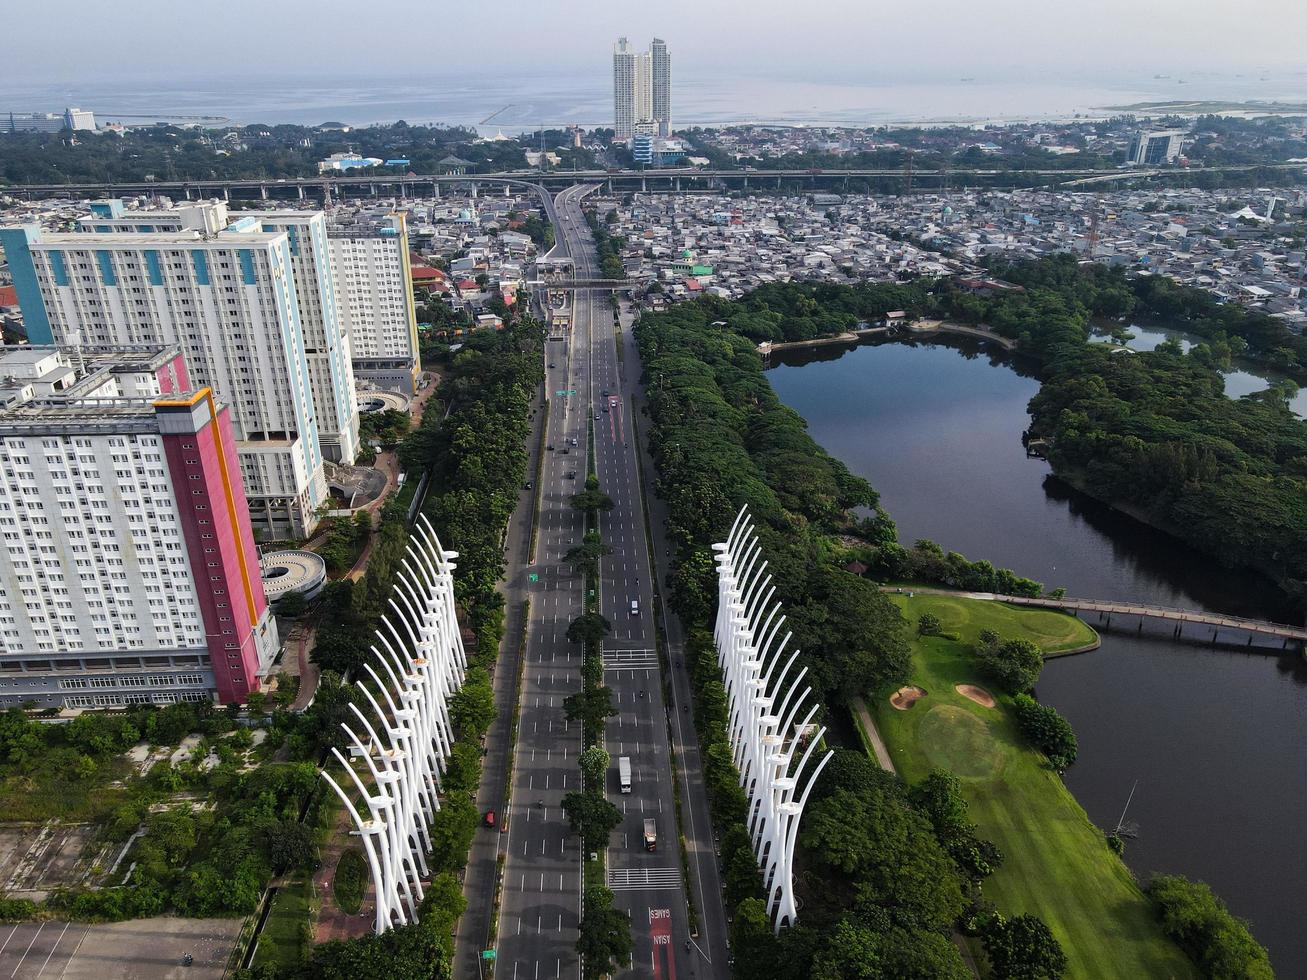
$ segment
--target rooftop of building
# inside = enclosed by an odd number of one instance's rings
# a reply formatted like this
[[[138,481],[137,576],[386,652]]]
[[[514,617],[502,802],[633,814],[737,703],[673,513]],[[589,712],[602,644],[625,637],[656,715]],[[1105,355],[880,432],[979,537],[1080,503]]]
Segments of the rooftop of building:
[[[150,232],[43,232],[30,243],[35,250],[45,247],[92,247],[99,250],[178,246],[194,247],[198,245],[219,248],[240,247],[271,244],[287,235],[282,231],[244,230],[228,227],[212,235],[205,235],[197,230]]]
[[[15,435],[133,434],[158,432],[159,426],[155,404],[157,397],[87,397],[70,399],[62,396],[31,399],[0,409],[0,438]],[[169,395],[181,399],[201,394],[202,389]]]
[[[0,348],[0,433],[44,431],[104,431],[125,426],[132,431],[148,431],[153,427],[154,403],[158,397],[155,379],[160,368],[181,355],[176,347],[164,345],[102,346],[81,347],[46,345]],[[150,379],[144,383],[118,378],[133,375]],[[169,398],[194,397],[195,391],[188,395],[178,394]],[[123,395],[123,387],[137,392]]]
[[[79,375],[98,370],[127,371],[157,370],[180,353],[176,346],[159,344],[135,345],[25,345],[0,347],[0,377],[10,377],[27,366],[36,365],[49,358],[61,355],[71,364],[79,364]]]

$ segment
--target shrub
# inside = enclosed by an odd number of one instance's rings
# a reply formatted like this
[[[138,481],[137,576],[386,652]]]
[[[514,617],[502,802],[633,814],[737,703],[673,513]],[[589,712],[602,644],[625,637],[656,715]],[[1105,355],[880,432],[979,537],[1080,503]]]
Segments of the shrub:
[[[36,903],[28,899],[13,899],[0,896],[0,921],[7,922],[15,922],[29,919],[35,916],[37,909]]]
[[[977,652],[981,671],[1010,695],[1030,690],[1037,681],[1043,665],[1043,654],[1033,642],[1023,639],[1012,639],[1004,642],[994,648],[987,647]]]
[[[1023,914],[1007,920],[996,914],[984,929],[982,937],[994,978],[1020,978],[1024,980],[1055,980],[1063,975],[1067,965],[1065,953],[1045,923],[1035,915]]]
[[[918,633],[923,636],[936,636],[940,634],[942,629],[942,625],[939,619],[935,616],[929,613],[925,613],[919,617],[917,625]]]
[[[1235,917],[1205,883],[1188,880],[1182,876],[1157,876],[1146,889],[1155,904],[1164,931],[1201,965],[1208,977],[1224,980],[1269,980],[1274,976],[1266,950],[1253,938],[1246,922]]]
[[[347,848],[341,853],[333,879],[333,892],[337,905],[345,912],[352,915],[358,913],[362,904],[368,872],[366,861],[360,850],[356,848]]]
[[[1071,726],[1053,707],[1039,703],[1027,694],[1017,694],[1013,700],[1019,730],[1027,742],[1046,755],[1055,769],[1064,770],[1074,763],[1078,748],[1076,737]]]

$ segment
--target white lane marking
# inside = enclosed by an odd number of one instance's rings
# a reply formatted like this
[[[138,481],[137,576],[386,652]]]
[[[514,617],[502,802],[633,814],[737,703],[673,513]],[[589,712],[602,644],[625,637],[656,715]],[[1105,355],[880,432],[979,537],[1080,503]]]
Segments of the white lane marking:
[[[54,945],[50,951],[37,974],[37,980],[41,975],[60,944],[71,923],[66,923]]]
[[[26,956],[38,938],[46,923],[42,922],[36,931],[11,975],[11,978],[16,976]]]
[[[4,950],[8,945],[14,934],[17,932],[21,925],[22,924],[15,924],[8,937],[6,937],[4,944],[0,946],[0,954],[3,954]]]

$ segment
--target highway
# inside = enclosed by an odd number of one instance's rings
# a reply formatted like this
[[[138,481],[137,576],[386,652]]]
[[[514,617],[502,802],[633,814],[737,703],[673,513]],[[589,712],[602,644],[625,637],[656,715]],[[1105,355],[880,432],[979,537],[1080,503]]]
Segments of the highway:
[[[580,689],[580,651],[564,638],[569,621],[582,611],[582,577],[561,558],[583,536],[583,516],[569,505],[586,476],[588,422],[594,426],[595,468],[615,507],[600,517],[600,531],[611,552],[600,565],[600,610],[614,627],[604,646],[605,679],[619,713],[607,724],[605,744],[613,759],[607,795],[625,814],[607,850],[608,881],[618,907],[631,913],[634,948],[632,968],[622,976],[668,980],[729,976],[723,914],[709,819],[701,786],[682,783],[692,881],[684,882],[676,822],[671,748],[697,762],[684,678],[672,687],[674,703],[665,705],[656,649],[653,576],[639,476],[641,463],[631,415],[639,374],[633,347],[626,347],[619,362],[611,299],[605,292],[576,291],[570,338],[547,344],[547,389],[551,400],[542,481],[536,561],[528,570],[529,619],[497,949],[496,976],[518,980],[578,976],[580,965],[574,949],[579,919],[582,854],[558,804],[567,792],[579,788],[579,732],[564,719],[562,699]],[[595,253],[579,207],[592,185],[565,189],[555,200],[557,244],[551,256],[572,256],[579,279],[594,276]],[[624,755],[632,759],[632,793],[619,793],[616,759]],[[643,849],[643,820],[655,819],[659,838],[654,852]],[[700,935],[690,935],[687,888],[700,912]],[[629,330],[619,337],[628,346]]]
[[[68,197],[179,194],[186,198],[238,191],[257,191],[260,196],[281,199],[291,195],[302,199],[329,190],[335,194],[346,188],[368,188],[374,194],[387,188],[392,195],[421,197],[420,187],[474,182],[507,184],[522,187],[571,185],[578,181],[596,183],[621,182],[632,187],[645,187],[649,181],[666,181],[665,189],[687,180],[691,185],[728,181],[743,185],[762,180],[802,180],[805,184],[847,178],[903,178],[905,168],[807,169],[719,169],[686,167],[617,170],[553,171],[530,170],[464,174],[324,174],[316,176],[279,178],[189,179],[144,181],[87,181],[47,184],[0,184],[5,193],[28,198],[50,195]],[[1263,164],[1239,164],[1182,170],[1171,168],[1056,168],[1013,170],[993,168],[918,169],[912,171],[913,180],[1020,177],[1039,177],[1066,186],[1183,174],[1248,172],[1258,170],[1307,170],[1302,163],[1271,163]]]
[[[496,943],[496,976],[527,980],[579,976],[579,960],[575,949],[581,905],[581,850],[560,806],[564,794],[580,788],[578,762],[580,731],[565,720],[563,699],[580,690],[580,652],[564,637],[571,620],[582,612],[582,580],[562,557],[584,534],[583,516],[571,507],[570,498],[584,482],[587,455],[585,390],[588,382],[589,331],[579,324],[566,348],[554,342],[547,347],[546,391],[551,405],[544,438],[554,449],[545,453],[540,475],[536,560],[528,568],[525,590],[529,603],[518,729],[510,804],[499,820],[507,821],[502,901]],[[569,389],[579,393],[573,397],[555,395]]]

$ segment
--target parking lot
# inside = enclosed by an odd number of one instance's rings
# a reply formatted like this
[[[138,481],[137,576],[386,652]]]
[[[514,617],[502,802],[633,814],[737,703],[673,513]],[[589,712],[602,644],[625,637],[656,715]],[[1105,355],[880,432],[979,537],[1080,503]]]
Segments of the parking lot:
[[[52,921],[0,926],[0,980],[169,980],[220,980],[242,921],[161,917],[120,923],[90,925]],[[194,964],[188,967],[182,961],[189,952]]]
[[[49,821],[43,825],[17,824],[0,825],[0,889],[14,897],[33,897],[32,892],[42,893],[58,886],[76,884],[82,881],[90,863],[83,860],[83,854],[95,838],[95,828],[87,824],[62,824],[57,821]]]

